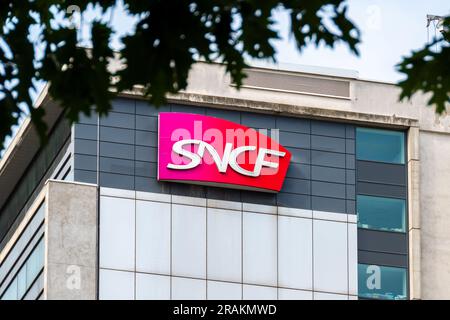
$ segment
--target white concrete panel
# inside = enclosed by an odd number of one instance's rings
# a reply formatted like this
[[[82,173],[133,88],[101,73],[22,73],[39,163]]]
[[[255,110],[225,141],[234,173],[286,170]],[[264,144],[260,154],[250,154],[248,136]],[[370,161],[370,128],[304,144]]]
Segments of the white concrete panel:
[[[208,300],[242,300],[242,284],[233,283],[227,282],[211,281],[207,281],[207,296]]]
[[[321,211],[313,211],[313,218],[316,219],[327,220],[334,221],[347,222],[347,214],[342,213],[338,213]]]
[[[102,300],[134,300],[134,272],[128,272],[112,270],[100,269],[99,290],[99,298]]]
[[[313,300],[313,291],[296,290],[280,288],[278,290],[278,299],[281,300]]]
[[[176,195],[172,195],[172,203],[180,204],[185,205],[200,206],[205,207],[206,205],[206,199],[202,198],[194,197],[182,196]]]
[[[347,295],[335,294],[330,293],[314,292],[314,300],[348,300],[348,296]]]
[[[357,224],[348,224],[348,267],[349,273],[348,271],[349,277],[349,294],[354,295],[358,295],[358,260],[357,241],[358,243],[357,236]]]
[[[170,299],[170,277],[168,276],[155,275],[151,274],[136,273],[136,300],[166,300]]]
[[[303,209],[293,208],[282,207],[278,207],[278,213],[279,215],[290,216],[305,218],[312,218],[312,210]]]
[[[135,201],[129,199],[106,197],[102,196],[100,202],[100,267],[114,269],[134,271],[135,267]]]
[[[202,278],[206,278],[206,208],[172,204],[172,271],[173,275],[186,276],[191,277]]]
[[[347,238],[347,224],[344,223],[320,220],[313,220],[313,241],[314,263],[314,291],[321,291],[346,294],[348,291],[348,276],[347,263],[348,259]]]
[[[184,278],[172,277],[172,300],[206,300],[206,280],[201,280]]]
[[[130,190],[114,188],[101,187],[100,190],[100,195],[103,196],[107,196],[120,197],[124,198],[135,199],[136,192],[134,190]]]
[[[170,241],[171,205],[166,203],[143,201],[136,201],[136,270],[143,272],[165,274],[170,274]]]
[[[242,202],[228,201],[213,199],[207,199],[207,207],[212,208],[224,209],[241,211],[242,209]]]
[[[241,282],[242,274],[242,243],[241,239],[242,227],[241,220],[242,222],[241,212],[235,211],[209,208],[207,219],[207,235],[208,239],[207,246],[208,279],[222,280],[226,281]]]
[[[244,212],[243,221],[243,282],[264,285],[271,285],[275,286],[277,283],[277,216],[273,215]]]
[[[153,201],[160,202],[164,202],[169,203],[171,202],[171,198],[172,196],[170,194],[154,193],[140,191],[136,191],[136,199],[139,200]]]
[[[255,212],[259,213],[276,214],[277,214],[277,206],[263,205],[251,203],[243,203],[243,211]]]
[[[348,214],[347,217],[347,221],[350,223],[357,223],[357,215],[355,214]]]
[[[278,216],[278,276],[279,286],[288,288],[312,290],[312,220],[308,219]]]
[[[244,285],[243,288],[243,299],[246,300],[276,300],[277,298],[277,288],[271,287],[260,286],[248,285]]]

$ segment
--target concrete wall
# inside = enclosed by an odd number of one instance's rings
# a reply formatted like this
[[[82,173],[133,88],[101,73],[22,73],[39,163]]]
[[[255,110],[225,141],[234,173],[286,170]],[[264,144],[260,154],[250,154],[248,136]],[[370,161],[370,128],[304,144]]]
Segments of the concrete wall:
[[[420,183],[421,242],[422,248],[421,252],[422,296],[423,299],[450,299],[450,213],[450,135],[433,132],[421,132],[420,137]]]
[[[72,300],[79,299],[89,300],[96,299],[97,291],[97,187],[93,185],[55,181],[48,181],[47,186],[47,209],[45,223],[45,244],[46,248],[44,278],[44,299]]]

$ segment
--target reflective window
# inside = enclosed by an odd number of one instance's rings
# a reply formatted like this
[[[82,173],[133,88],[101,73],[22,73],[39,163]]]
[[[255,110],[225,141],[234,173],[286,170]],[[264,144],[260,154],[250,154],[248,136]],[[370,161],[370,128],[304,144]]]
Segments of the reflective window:
[[[407,273],[406,269],[402,268],[382,266],[359,264],[358,267],[358,276],[359,280],[358,295],[362,298],[377,299],[400,300],[407,298],[406,290],[407,286]]]
[[[405,163],[404,156],[404,132],[396,131],[368,128],[356,128],[356,155],[358,160],[365,160],[392,163],[403,164]]]
[[[42,270],[44,266],[44,239],[42,238],[31,254],[26,261],[10,284],[8,288],[3,295],[0,300],[20,300],[32,285]]]
[[[404,199],[399,199],[379,197],[372,196],[358,195],[357,200],[358,227],[368,229],[399,232],[405,232],[406,226],[405,215],[406,217],[406,204]]]

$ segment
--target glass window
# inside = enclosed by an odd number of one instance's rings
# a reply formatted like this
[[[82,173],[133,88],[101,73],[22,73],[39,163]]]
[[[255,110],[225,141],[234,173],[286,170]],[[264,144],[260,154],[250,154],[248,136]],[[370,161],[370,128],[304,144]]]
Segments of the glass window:
[[[356,155],[358,160],[365,160],[392,163],[403,164],[405,163],[404,156],[404,132],[396,131],[368,128],[356,128]]]
[[[406,206],[405,200],[401,199],[388,198],[362,195],[357,195],[357,202],[358,227],[366,229],[400,232],[405,232],[406,226],[405,216]]]
[[[0,300],[20,300],[42,270],[44,266],[44,239],[42,238],[39,243],[35,248],[22,267],[10,284],[8,288],[3,295]]]
[[[42,239],[40,242],[33,251],[33,252],[28,259],[26,263],[26,284],[29,288],[42,269],[44,265],[44,242]]]
[[[382,266],[373,265],[359,264],[358,267],[358,282],[359,280],[358,293],[359,297],[365,298],[376,299],[401,300],[407,298],[406,289],[407,277],[407,273],[406,269],[402,268]]]
[[[17,298],[18,292],[18,282],[16,277],[11,283],[8,288],[5,292],[1,298],[1,300],[18,300],[18,296]]]
[[[22,297],[25,293],[28,287],[27,285],[26,278],[26,267],[22,267],[17,276],[17,293],[18,297]]]

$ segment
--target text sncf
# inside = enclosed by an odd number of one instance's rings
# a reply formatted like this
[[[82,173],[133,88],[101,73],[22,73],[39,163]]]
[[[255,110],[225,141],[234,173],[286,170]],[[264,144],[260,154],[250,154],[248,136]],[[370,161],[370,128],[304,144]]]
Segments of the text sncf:
[[[255,162],[253,170],[248,170],[242,167],[238,162],[238,157],[246,152],[256,151],[257,147],[255,146],[241,146],[233,149],[233,144],[227,142],[223,151],[223,156],[221,157],[215,148],[210,144],[201,140],[190,139],[180,140],[173,144],[172,149],[173,152],[190,160],[187,164],[177,164],[171,163],[167,164],[167,168],[177,170],[188,170],[199,166],[206,150],[210,154],[217,168],[220,173],[225,173],[229,165],[236,172],[245,176],[254,177],[260,176],[262,168],[264,167],[276,169],[278,168],[279,163],[265,160],[267,155],[271,156],[284,157],[286,153],[281,151],[263,148],[258,148]],[[192,152],[183,147],[192,145],[198,145],[196,152]]]

